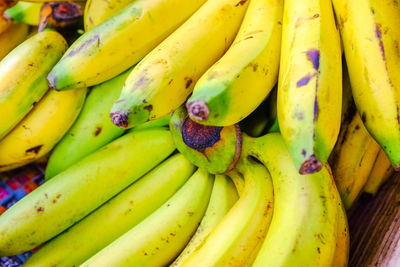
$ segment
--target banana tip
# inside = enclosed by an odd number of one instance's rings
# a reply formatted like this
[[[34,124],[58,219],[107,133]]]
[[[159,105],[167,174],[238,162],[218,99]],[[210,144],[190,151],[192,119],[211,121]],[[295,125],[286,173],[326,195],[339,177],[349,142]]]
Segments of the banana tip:
[[[114,112],[115,113],[110,113],[110,117],[112,121],[112,123],[120,128],[125,129],[127,129],[128,125],[128,116],[127,114],[123,114]]]
[[[316,155],[311,155],[307,160],[303,162],[299,170],[299,173],[303,175],[311,174],[317,172],[318,172],[322,169],[323,165],[322,164],[315,156]]]
[[[400,163],[395,169],[396,172],[399,172],[400,170]]]
[[[208,119],[210,113],[209,109],[207,105],[204,101],[200,100],[194,100],[196,101],[188,102],[186,105],[186,107],[191,118],[198,121],[204,121]]]

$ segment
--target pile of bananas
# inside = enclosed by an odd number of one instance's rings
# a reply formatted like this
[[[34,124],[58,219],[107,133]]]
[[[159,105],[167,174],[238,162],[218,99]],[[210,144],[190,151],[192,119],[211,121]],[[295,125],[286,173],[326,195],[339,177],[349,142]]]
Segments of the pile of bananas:
[[[93,0],[72,2],[22,1],[6,0],[0,5],[0,80],[0,172],[6,172],[36,161],[46,161],[45,183],[0,215],[0,257],[36,250],[24,266],[288,266],[347,266],[349,254],[349,232],[346,214],[363,191],[372,194],[400,167],[400,2],[391,0],[114,0]]]

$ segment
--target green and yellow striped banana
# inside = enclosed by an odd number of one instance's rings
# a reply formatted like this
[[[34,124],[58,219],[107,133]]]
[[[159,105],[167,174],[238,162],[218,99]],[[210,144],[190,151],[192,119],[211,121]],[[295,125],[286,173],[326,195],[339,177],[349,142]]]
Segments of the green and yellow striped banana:
[[[48,79],[52,88],[59,90],[63,90],[96,85],[116,76],[135,64],[140,60],[180,25],[206,1],[204,0],[188,0],[184,1],[178,0],[138,0],[127,6],[120,12],[96,27],[82,35],[79,39],[75,41],[49,74]]]
[[[145,57],[129,75],[123,89],[119,99],[112,108],[110,115],[114,124],[122,128],[130,128],[142,123],[162,117],[170,113],[183,104],[192,91],[195,84],[202,74],[223,55],[230,45],[239,28],[247,7],[248,1],[238,0],[209,0],[189,19],[179,28]]]
[[[102,206],[42,247],[32,255],[24,265],[25,267],[70,266],[78,266],[146,218],[163,204],[185,183],[195,170],[195,167],[181,154],[176,154],[165,161]]]
[[[354,100],[361,118],[366,128],[387,154],[393,167],[400,170],[400,50],[399,46],[400,40],[400,2],[390,0],[371,0],[367,1],[359,0],[348,1],[344,0],[332,0],[340,30],[351,83]]]
[[[291,0],[286,0],[284,7],[281,56],[279,75],[278,98],[277,107],[280,130],[296,167],[301,174],[308,174],[319,171],[326,162],[336,142],[340,130],[342,90],[342,78],[340,38],[335,23],[331,0],[307,0],[303,1]]]
[[[116,140],[72,166],[38,188],[18,202],[0,216],[0,256],[15,255],[29,250],[57,235],[81,219],[157,165],[175,150],[170,132],[163,128],[156,128],[129,133]]]
[[[269,93],[278,80],[278,74],[281,40],[283,0],[251,0],[239,31],[231,46],[224,56],[208,70],[199,80],[195,86],[193,92],[186,105],[191,118],[201,124],[219,126],[227,126],[237,123],[246,117],[259,106]]]
[[[61,139],[71,126],[77,117],[83,105],[86,95],[87,90],[84,88],[72,90],[66,92],[58,92],[54,90],[48,92],[12,131],[0,141],[0,171],[10,170],[27,164],[47,154],[57,143]],[[69,154],[64,154],[64,158],[69,158]]]
[[[143,221],[85,262],[81,266],[105,267],[116,266],[122,267],[141,266],[166,266],[180,253],[192,236],[201,220],[206,210],[210,197],[213,185],[213,180],[212,176],[202,169],[198,169],[189,179],[184,186],[163,205]]]
[[[0,118],[0,140],[25,116],[42,97],[48,89],[48,84],[46,77],[49,71],[60,58],[66,49],[67,45],[66,41],[61,35],[54,31],[44,31],[33,36],[25,41],[9,53],[0,63],[0,114],[3,114]]]

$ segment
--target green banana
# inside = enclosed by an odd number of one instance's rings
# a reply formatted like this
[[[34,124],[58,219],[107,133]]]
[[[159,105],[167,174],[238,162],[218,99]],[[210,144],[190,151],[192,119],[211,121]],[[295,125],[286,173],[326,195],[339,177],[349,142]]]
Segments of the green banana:
[[[192,95],[188,100],[186,105],[191,118],[201,124],[219,126],[227,126],[237,123],[246,117],[259,106],[269,93],[278,80],[278,76],[282,22],[283,0],[251,0],[236,38],[229,49],[220,60],[207,70],[196,84]]]
[[[3,114],[0,118],[0,140],[32,109],[35,103],[41,99],[48,89],[48,83],[46,80],[46,76],[55,63],[58,61],[67,47],[67,43],[61,35],[54,31],[44,31],[33,36],[25,41],[10,52],[0,63],[0,114]]]
[[[45,177],[48,180],[80,160],[123,134],[125,131],[112,124],[109,118],[108,113],[113,103],[117,100],[123,85],[130,71],[127,71],[122,74],[104,83],[94,87],[90,92],[86,100],[83,108],[78,118],[72,127],[54,149],[50,157],[46,168]]]
[[[121,11],[91,30],[83,34],[79,39],[75,41],[49,74],[48,78],[51,87],[59,90],[63,90],[96,85],[116,76],[135,64],[139,61],[158,44],[170,34],[206,1],[204,0],[188,0],[184,1],[178,0],[138,0],[127,6]]]
[[[320,171],[327,160],[336,142],[340,129],[342,89],[342,76],[340,38],[338,30],[335,23],[331,0],[285,0],[282,36],[281,60],[280,64],[277,107],[280,130],[296,167],[302,175]]]
[[[170,132],[163,128],[154,128],[128,134],[116,140],[72,166],[38,188],[18,202],[0,216],[0,256],[15,255],[29,250],[57,235],[98,207],[151,169],[164,159],[175,150]]]
[[[122,267],[139,266],[143,267],[148,266],[164,266],[171,262],[180,252],[185,246],[196,229],[202,218],[206,210],[211,194],[213,182],[212,176],[202,169],[199,169],[196,173],[192,175],[183,187],[162,206],[139,224],[126,233],[81,265],[83,267],[93,266],[97,267],[106,266],[104,267],[117,266]]]
[[[8,9],[4,12],[4,15],[14,23],[18,24],[19,23],[23,23],[35,26],[39,25],[40,13],[43,3],[41,2],[32,2],[18,1],[16,5]]]
[[[224,175],[216,175],[215,177],[214,184],[208,207],[202,220],[194,235],[180,255],[170,266],[182,266],[188,258],[200,248],[213,230],[221,221],[238,199],[238,194],[230,178]]]
[[[216,227],[209,235],[200,248],[191,255],[183,264],[183,266],[251,266],[263,241],[272,218],[274,197],[273,196],[273,188],[270,175],[263,165],[247,159],[240,161],[237,167],[244,177],[245,183],[243,190],[240,194],[240,198]]]
[[[212,174],[219,174],[227,172],[233,169],[239,159],[241,152],[241,133],[240,128],[236,125],[224,127],[208,126],[202,125],[192,121],[188,115],[184,106],[182,106],[175,111],[171,117],[170,124],[171,133],[178,150],[188,158],[195,165],[205,169]]]
[[[192,91],[195,84],[203,73],[222,56],[232,42],[242,20],[248,4],[248,0],[209,0],[192,16],[180,27],[146,56],[130,74],[124,86],[119,99],[111,109],[110,116],[114,124],[122,128],[130,128],[139,124],[162,117],[172,112],[183,104]]]
[[[24,265],[24,267],[66,266],[78,266],[92,256],[139,223],[163,204],[178,190],[195,171],[195,167],[181,154],[176,154],[165,161],[102,206],[61,234],[54,239],[47,243],[32,255]]]
[[[267,168],[272,178],[274,193],[274,209],[271,224],[265,239],[254,263],[254,267],[263,266],[330,266],[336,249],[337,231],[337,192],[328,168],[323,168],[320,172],[309,175],[300,175],[296,167],[280,133],[271,133],[259,138],[243,137],[243,157],[250,155],[261,161]]]

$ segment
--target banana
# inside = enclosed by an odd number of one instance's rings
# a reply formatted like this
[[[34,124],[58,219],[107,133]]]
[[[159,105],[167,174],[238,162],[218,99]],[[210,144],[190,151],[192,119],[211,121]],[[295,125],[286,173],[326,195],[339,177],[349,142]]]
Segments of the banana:
[[[271,133],[259,138],[251,138],[244,135],[243,144],[243,156],[250,155],[261,161],[266,167],[271,175],[274,192],[274,206],[272,220],[265,239],[253,266],[330,266],[336,249],[337,229],[337,193],[328,168],[323,168],[320,172],[308,175],[300,175],[286,146],[282,137],[279,133]]]
[[[342,89],[341,51],[339,34],[335,24],[331,1],[327,0],[309,1],[285,0],[282,36],[281,59],[280,63],[277,107],[280,130],[296,167],[302,175],[320,171],[327,160],[336,142],[340,130]]]
[[[43,3],[37,2],[38,3],[33,2],[29,2],[19,1],[16,5],[8,9],[4,12],[4,15],[14,23],[23,23],[36,26],[39,24],[40,12],[43,5]]]
[[[381,146],[388,156],[394,168],[400,169],[400,50],[399,46],[400,40],[400,7],[399,1],[385,0],[372,0],[368,1],[358,0],[353,1],[333,0],[335,11],[343,42],[345,55],[348,66],[353,95],[360,116],[368,131]]]
[[[130,128],[139,124],[165,116],[181,106],[192,91],[195,83],[208,68],[223,55],[231,43],[240,25],[248,4],[248,0],[209,0],[189,19],[177,30],[147,55],[137,66],[128,77],[119,99],[112,108],[110,115],[114,124],[122,128]]]
[[[75,41],[61,59],[52,70],[48,76],[51,87],[60,90],[64,90],[79,87],[86,87],[96,85],[116,76],[135,64],[171,33],[205,2],[205,0],[189,0],[185,1],[177,0],[137,0],[123,9],[122,11],[91,30],[83,34],[79,39]]]
[[[99,267],[104,266],[108,267],[115,266],[165,266],[173,260],[185,246],[196,229],[206,210],[211,194],[213,182],[212,176],[202,169],[199,169],[186,183],[183,187],[162,206],[139,224],[127,232],[81,265],[82,267],[92,266]]]
[[[112,124],[109,118],[108,113],[113,103],[117,100],[123,85],[130,71],[124,73],[106,82],[92,88],[86,100],[83,108],[78,118],[72,127],[64,137],[57,145],[50,156],[46,169],[45,176],[46,180],[48,180],[80,160],[123,134],[125,131]]]
[[[65,92],[58,92],[54,90],[49,92],[38,102],[30,113],[5,137],[0,142],[0,172],[13,169],[27,164],[47,154],[64,135],[72,125],[79,113],[83,105],[86,94],[86,89],[82,88]]]
[[[170,266],[182,266],[188,258],[200,248],[213,230],[221,221],[238,199],[238,194],[230,178],[224,175],[216,175],[208,207],[202,220],[194,235],[180,255]]]
[[[0,118],[0,140],[32,109],[35,104],[45,93],[48,89],[48,83],[46,80],[47,73],[60,58],[68,46],[65,40],[59,33],[52,31],[47,31],[37,34],[25,41],[9,53],[0,63],[0,114],[4,114]]]
[[[336,247],[334,257],[332,262],[330,266],[333,267],[348,267],[349,256],[350,242],[349,229],[346,212],[345,210],[339,194],[336,189],[337,195],[336,197],[337,201],[337,206],[338,210],[337,212],[338,216],[337,221],[337,236]],[[329,166],[326,167],[329,168]]]
[[[0,61],[12,50],[21,43],[25,40],[28,35],[28,32],[29,28],[27,25],[23,24],[18,24],[20,25],[13,24],[6,30],[2,33],[0,35]]]
[[[369,134],[365,128],[359,115],[356,113],[348,126],[341,142],[336,145],[340,147],[335,160],[332,166],[332,169],[337,186],[345,208],[349,209],[362,191],[363,188],[366,183],[380,148],[373,138]]]
[[[0,256],[13,255],[30,250],[60,233],[98,207],[154,167],[175,150],[170,132],[162,128],[155,128],[136,132],[133,132],[118,139],[82,160],[44,184],[25,197],[1,215],[0,220]]]
[[[193,94],[188,100],[186,105],[191,118],[201,124],[219,126],[227,126],[237,123],[246,117],[259,106],[269,93],[278,80],[278,75],[282,21],[283,0],[251,0],[238,33],[230,48],[221,59],[210,68],[201,77],[194,87]]]
[[[176,154],[163,162],[153,170],[144,176],[99,208],[54,239],[47,243],[32,255],[25,264],[24,267],[35,266],[35,267],[46,266],[78,266],[143,220],[163,204],[185,183],[195,170],[195,167],[181,154]]]
[[[113,15],[117,13],[128,5],[136,0],[88,0],[86,3],[84,15],[84,23],[85,31],[89,31],[94,27],[100,24],[106,20]]]
[[[374,195],[376,194],[380,187],[388,178],[392,176],[394,170],[387,156],[383,150],[381,149],[378,153],[377,157],[370,173],[367,181],[364,187],[364,192]]]
[[[246,159],[238,163],[237,167],[244,177],[245,185],[239,199],[228,213],[210,234],[202,246],[189,257],[183,264],[183,266],[251,266],[263,241],[272,217],[274,199],[271,178],[265,167],[258,163]]]

